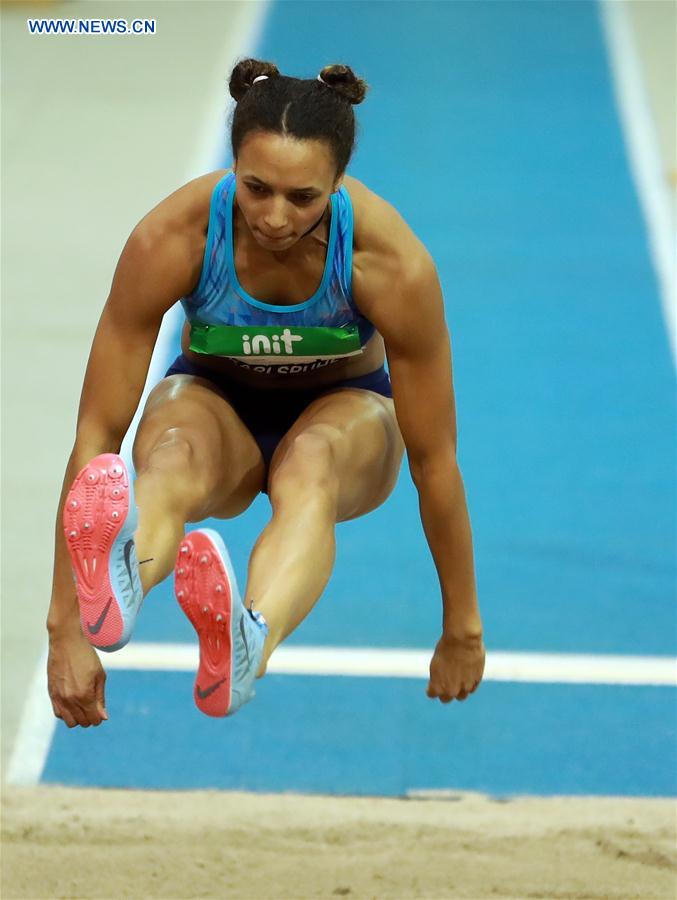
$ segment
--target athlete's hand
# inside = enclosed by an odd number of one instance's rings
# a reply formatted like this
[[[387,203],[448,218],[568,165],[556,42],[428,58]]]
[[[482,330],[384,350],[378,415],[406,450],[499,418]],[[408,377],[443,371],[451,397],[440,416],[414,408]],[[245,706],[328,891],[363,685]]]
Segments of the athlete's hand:
[[[70,729],[78,725],[84,727],[97,726],[108,717],[105,707],[104,691],[106,674],[95,651],[83,635],[78,624],[68,634],[50,635],[47,669],[48,679],[48,690],[55,716],[62,719]]]
[[[485,664],[485,650],[481,636],[457,637],[443,634],[437,644],[430,665],[430,678],[427,690],[428,698],[438,698],[443,703],[448,703],[455,699],[463,701],[476,690],[482,678]]]

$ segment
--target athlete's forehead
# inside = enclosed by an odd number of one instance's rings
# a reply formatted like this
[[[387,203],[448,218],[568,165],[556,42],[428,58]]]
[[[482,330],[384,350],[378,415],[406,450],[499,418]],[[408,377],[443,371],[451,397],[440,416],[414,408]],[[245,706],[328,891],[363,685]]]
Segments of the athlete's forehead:
[[[332,181],[334,174],[334,164],[330,148],[322,141],[307,139],[301,140],[271,133],[259,133],[249,135],[242,144],[235,168],[238,177],[257,182],[273,189],[288,192],[316,191],[323,192]]]

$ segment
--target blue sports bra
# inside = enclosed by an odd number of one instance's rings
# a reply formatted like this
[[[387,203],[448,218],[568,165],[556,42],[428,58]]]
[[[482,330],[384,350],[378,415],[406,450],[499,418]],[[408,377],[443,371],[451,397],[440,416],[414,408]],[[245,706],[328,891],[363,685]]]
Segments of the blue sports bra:
[[[331,216],[328,246],[323,276],[317,291],[304,302],[289,306],[267,303],[248,294],[240,284],[235,269],[233,249],[233,207],[236,190],[235,173],[228,173],[215,186],[211,199],[207,241],[200,280],[195,290],[181,300],[190,328],[190,348],[193,352],[229,358],[236,364],[264,375],[291,375],[326,366],[344,357],[360,354],[374,332],[374,326],[357,309],[351,294],[353,231],[353,209],[349,194],[343,187],[331,196]]]

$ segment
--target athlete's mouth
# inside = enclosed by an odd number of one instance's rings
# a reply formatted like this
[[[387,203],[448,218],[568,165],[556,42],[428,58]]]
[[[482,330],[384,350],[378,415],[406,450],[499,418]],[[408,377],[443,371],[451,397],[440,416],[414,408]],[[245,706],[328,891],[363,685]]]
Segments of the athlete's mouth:
[[[280,242],[289,239],[293,235],[281,236],[270,236],[265,233],[259,229],[259,233],[265,240],[273,242]]]

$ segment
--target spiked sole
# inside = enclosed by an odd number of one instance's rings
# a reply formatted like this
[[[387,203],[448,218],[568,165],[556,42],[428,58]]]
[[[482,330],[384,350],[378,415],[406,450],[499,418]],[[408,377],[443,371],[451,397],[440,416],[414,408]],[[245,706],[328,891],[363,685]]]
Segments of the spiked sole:
[[[133,538],[137,518],[130,478],[124,461],[117,454],[103,454],[91,460],[78,474],[67,496],[63,516],[63,525],[77,590],[82,630],[91,644],[99,649],[113,651],[128,642],[141,599],[141,592]]]
[[[216,543],[207,530],[197,530],[189,534],[180,544],[174,572],[176,598],[197,633],[199,641],[200,660],[194,688],[194,700],[197,707],[207,716],[222,717],[227,715],[231,704],[232,653],[231,621],[233,613],[234,593],[238,603],[236,582],[224,546]]]

